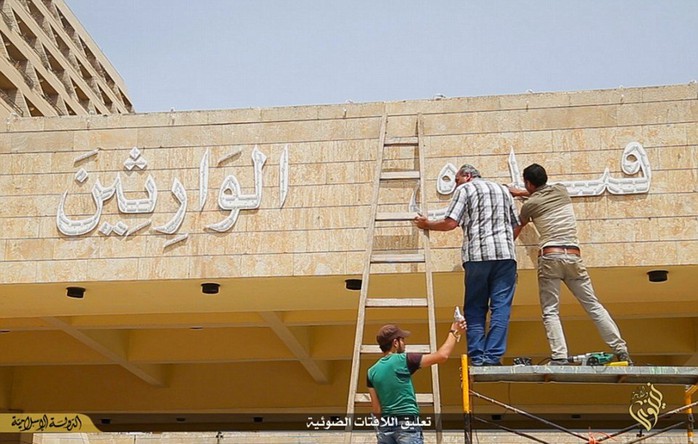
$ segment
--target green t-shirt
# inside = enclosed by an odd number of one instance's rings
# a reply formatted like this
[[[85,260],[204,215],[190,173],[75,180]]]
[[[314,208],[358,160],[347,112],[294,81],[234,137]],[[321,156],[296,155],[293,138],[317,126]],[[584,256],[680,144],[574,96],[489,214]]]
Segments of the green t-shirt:
[[[369,388],[374,388],[380,401],[382,415],[418,415],[419,411],[411,376],[419,367],[422,355],[417,353],[393,353],[383,357],[374,364],[368,371],[368,377],[367,384]]]

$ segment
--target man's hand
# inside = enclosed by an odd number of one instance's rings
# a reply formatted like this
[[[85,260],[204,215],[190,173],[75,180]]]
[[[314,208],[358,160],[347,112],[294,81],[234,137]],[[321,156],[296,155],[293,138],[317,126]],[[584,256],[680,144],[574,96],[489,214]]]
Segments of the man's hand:
[[[413,223],[420,229],[429,229],[429,222],[428,218],[420,214],[419,214],[414,218]]]
[[[454,229],[458,226],[457,222],[449,217],[443,218],[445,219],[430,220],[426,217],[418,213],[417,217],[414,218],[413,223],[420,229],[438,231],[449,231]]]
[[[420,368],[425,368],[434,364],[445,363],[454,349],[461,335],[465,332],[466,326],[466,320],[451,323],[451,329],[454,333],[450,331],[446,339],[436,352],[422,355],[420,363]],[[455,340],[451,340],[452,336]]]
[[[526,197],[530,196],[530,194],[527,190],[518,188],[513,186],[508,186],[509,191],[512,195],[514,197]]]
[[[451,326],[451,330],[455,330],[460,334],[464,333],[467,327],[466,321],[464,320],[462,321],[453,322]]]

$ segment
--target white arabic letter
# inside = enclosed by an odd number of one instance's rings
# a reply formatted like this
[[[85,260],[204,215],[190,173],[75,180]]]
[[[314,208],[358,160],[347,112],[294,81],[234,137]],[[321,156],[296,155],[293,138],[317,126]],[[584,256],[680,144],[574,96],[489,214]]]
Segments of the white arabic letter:
[[[263,183],[262,169],[267,157],[255,146],[252,155],[254,170],[255,194],[242,194],[240,188],[239,182],[234,175],[230,175],[225,178],[222,184],[219,192],[218,201],[219,207],[224,210],[231,210],[230,214],[220,222],[206,227],[218,232],[224,232],[230,229],[235,223],[241,209],[255,209],[260,206],[262,197]],[[229,195],[225,191],[230,191]]]
[[[442,169],[439,174],[437,181],[437,192],[443,195],[447,195],[451,194],[454,190],[456,186],[455,178],[458,170],[456,168],[452,163],[447,163]]]
[[[566,187],[571,197],[582,196],[597,196],[603,194],[607,186],[607,184],[610,174],[607,167],[600,178],[584,181],[564,181],[558,182]]]
[[[98,178],[91,191],[96,208],[95,214],[87,218],[80,220],[69,219],[65,213],[65,203],[68,191],[65,191],[58,206],[56,222],[60,232],[68,236],[77,236],[88,233],[96,228],[100,220],[104,202],[110,199],[114,194],[115,188],[117,181],[110,187],[103,187]]]
[[[207,199],[208,190],[209,168],[209,162],[210,152],[208,147],[201,161],[199,171],[199,181],[200,187],[199,202],[200,206],[199,211],[203,211],[205,203]]]
[[[524,189],[525,187],[524,183],[522,182],[522,178],[515,155],[513,147],[512,147],[509,155],[508,162],[509,169],[512,181],[511,184],[513,187]]]
[[[279,166],[279,172],[280,204],[280,208],[284,208],[283,207],[287,196],[289,183],[288,174],[289,161],[288,144],[287,144],[284,149],[281,155]]]
[[[126,199],[123,190],[119,174],[117,172],[117,182],[116,189],[119,211],[128,214],[136,214],[149,213],[153,212],[156,204],[158,191],[152,175],[149,175],[146,181],[145,187],[149,197],[142,199]]]
[[[154,228],[155,231],[166,234],[174,234],[180,227],[186,215],[187,203],[187,197],[186,190],[178,179],[174,177],[171,192],[180,203],[180,207],[172,218],[166,224]]]
[[[647,154],[642,145],[637,142],[630,142],[625,147],[621,161],[621,169],[625,175],[634,175],[641,172],[643,176],[617,179],[608,177],[608,191],[612,194],[634,194],[645,193],[649,191],[652,174]]]

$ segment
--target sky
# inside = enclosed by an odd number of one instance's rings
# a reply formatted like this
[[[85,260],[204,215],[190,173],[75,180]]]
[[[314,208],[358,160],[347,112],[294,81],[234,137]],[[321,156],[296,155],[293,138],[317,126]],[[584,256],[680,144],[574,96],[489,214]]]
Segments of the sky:
[[[698,80],[698,0],[364,0],[64,0],[122,76],[136,112],[202,110],[430,99],[437,95],[465,97],[552,91],[569,91],[677,84]]]

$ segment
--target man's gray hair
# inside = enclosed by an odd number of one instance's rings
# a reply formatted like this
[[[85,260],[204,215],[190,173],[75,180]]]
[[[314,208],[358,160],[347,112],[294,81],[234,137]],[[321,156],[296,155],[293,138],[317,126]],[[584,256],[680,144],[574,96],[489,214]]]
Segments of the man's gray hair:
[[[461,176],[465,175],[469,175],[473,177],[480,178],[481,178],[480,172],[473,166],[469,164],[463,164],[460,168],[459,173]]]

